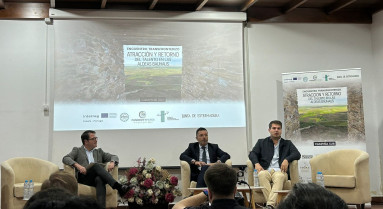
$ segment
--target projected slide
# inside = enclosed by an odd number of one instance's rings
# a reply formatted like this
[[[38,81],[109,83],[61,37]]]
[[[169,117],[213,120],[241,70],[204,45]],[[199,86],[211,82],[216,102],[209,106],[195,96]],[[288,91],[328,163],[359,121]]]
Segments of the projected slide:
[[[129,100],[144,102],[149,102],[181,100],[182,70],[182,46],[166,46],[124,45],[124,72],[126,76],[126,82],[125,86],[126,92],[126,99]]]
[[[92,129],[101,130],[130,129],[180,128],[211,127],[246,127],[244,93],[243,62],[242,23],[229,23],[189,22],[187,28],[183,22],[164,22],[109,20],[54,20],[55,36],[54,123],[54,130],[59,131]]]

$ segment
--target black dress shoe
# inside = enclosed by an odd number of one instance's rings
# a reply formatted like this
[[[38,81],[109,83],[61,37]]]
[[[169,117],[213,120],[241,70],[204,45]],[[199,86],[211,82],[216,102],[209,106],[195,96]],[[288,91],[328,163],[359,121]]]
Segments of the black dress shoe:
[[[122,185],[118,190],[118,192],[121,198],[125,198],[124,197],[129,190],[129,187],[126,185]]]

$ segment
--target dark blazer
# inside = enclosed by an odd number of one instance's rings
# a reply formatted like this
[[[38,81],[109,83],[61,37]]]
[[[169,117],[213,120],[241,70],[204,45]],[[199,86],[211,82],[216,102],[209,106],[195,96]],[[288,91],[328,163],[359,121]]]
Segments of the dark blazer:
[[[249,159],[251,160],[254,165],[258,163],[266,170],[268,169],[272,160],[274,153],[274,145],[272,139],[268,137],[264,139],[259,139],[256,144],[253,148],[249,155]],[[282,138],[280,139],[279,150],[279,165],[280,167],[284,159],[285,159],[290,163],[295,160],[299,160],[301,156],[301,154],[290,140],[286,140]],[[288,168],[287,172],[289,176],[289,180],[290,179],[289,168]]]
[[[73,147],[72,151],[70,153],[63,157],[62,162],[67,165],[73,166],[73,164],[77,163],[84,167],[86,167],[89,165],[89,161],[84,146],[80,146],[82,147]],[[116,165],[118,164],[119,160],[118,156],[105,152],[100,148],[93,150],[93,155],[95,163],[106,163],[112,161],[114,161]]]
[[[200,171],[196,165],[190,163],[193,159],[197,161],[199,161],[199,157],[200,151],[199,144],[200,143],[196,142],[194,143],[190,143],[188,147],[180,156],[180,160],[186,161],[190,164],[192,180],[196,180],[196,175],[197,177]],[[208,143],[208,150],[209,154],[210,162],[213,163],[217,162],[219,160],[224,163],[228,159],[230,159],[230,155],[227,153],[221,150],[217,144],[214,144]]]

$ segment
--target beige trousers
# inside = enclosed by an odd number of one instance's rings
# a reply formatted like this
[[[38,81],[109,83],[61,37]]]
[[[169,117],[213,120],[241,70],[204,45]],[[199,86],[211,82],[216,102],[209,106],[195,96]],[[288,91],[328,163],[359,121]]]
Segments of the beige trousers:
[[[267,205],[270,205],[275,206],[277,195],[274,191],[282,190],[283,188],[284,183],[288,180],[288,176],[287,173],[284,173],[279,171],[275,172],[273,168],[271,171],[264,170],[260,172],[258,176],[259,178],[259,183],[261,187],[265,187],[262,189],[263,193],[264,196],[267,201]]]

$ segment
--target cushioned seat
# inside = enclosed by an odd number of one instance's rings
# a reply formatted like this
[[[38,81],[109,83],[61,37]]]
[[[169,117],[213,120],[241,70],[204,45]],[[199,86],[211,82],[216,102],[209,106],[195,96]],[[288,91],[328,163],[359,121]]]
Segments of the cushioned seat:
[[[1,209],[19,209],[23,208],[26,202],[23,198],[23,192],[24,184],[25,180],[32,180],[34,183],[34,193],[40,191],[42,183],[49,178],[51,174],[59,170],[59,167],[53,163],[43,160],[37,158],[27,157],[20,157],[16,158],[12,158],[6,161],[1,164]]]
[[[370,190],[369,163],[369,154],[360,150],[345,149],[343,150],[337,150],[318,155],[314,157],[310,160],[312,179],[315,184],[316,180],[316,173],[320,170],[323,174],[325,187],[339,196],[348,204],[355,204],[359,208],[364,208],[364,204],[371,201]]]
[[[18,198],[23,198],[24,190],[24,183],[18,183],[14,185],[14,190],[13,195]],[[34,182],[34,193],[35,193],[41,190],[41,187],[42,183],[38,182]]]
[[[356,184],[356,181],[355,176],[349,175],[324,175],[324,180],[326,188],[327,187],[331,187],[348,188],[355,188]]]

